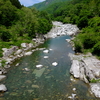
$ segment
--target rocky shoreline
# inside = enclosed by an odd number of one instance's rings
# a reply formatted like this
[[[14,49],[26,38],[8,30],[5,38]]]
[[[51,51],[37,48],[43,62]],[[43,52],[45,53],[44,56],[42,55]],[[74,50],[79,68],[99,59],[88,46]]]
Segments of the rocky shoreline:
[[[70,57],[72,61],[72,63],[71,67],[70,72],[74,77],[75,78],[77,78],[85,82],[86,84],[87,82],[90,86],[91,91],[96,97],[100,98],[100,60],[99,60],[94,56],[90,53],[89,53],[85,55],[83,54],[79,54],[75,55],[73,54],[69,54]]]

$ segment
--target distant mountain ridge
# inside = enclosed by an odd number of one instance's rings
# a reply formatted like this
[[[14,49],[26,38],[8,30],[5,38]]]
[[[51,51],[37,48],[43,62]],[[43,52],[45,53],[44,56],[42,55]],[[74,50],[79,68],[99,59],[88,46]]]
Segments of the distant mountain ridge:
[[[33,8],[34,7],[38,9],[39,10],[43,10],[49,6],[55,3],[67,1],[72,1],[70,0],[45,0],[45,1],[35,4],[29,7],[29,8]]]

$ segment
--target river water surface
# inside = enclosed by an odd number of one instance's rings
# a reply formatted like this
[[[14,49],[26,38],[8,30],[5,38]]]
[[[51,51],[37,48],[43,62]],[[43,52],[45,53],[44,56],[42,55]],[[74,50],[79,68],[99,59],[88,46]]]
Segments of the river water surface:
[[[7,75],[7,79],[2,82],[7,86],[8,90],[8,91],[3,94],[5,95],[0,94],[0,95],[4,97],[0,97],[0,100],[69,100],[71,99],[67,98],[73,94],[76,94],[75,99],[76,100],[97,100],[94,96],[90,94],[88,88],[89,86],[83,82],[79,80],[74,79],[70,74],[69,72],[71,64],[71,61],[69,57],[68,56],[69,53],[74,53],[71,46],[70,45],[65,39],[69,39],[71,37],[67,36],[63,36],[52,39],[49,39],[43,44],[38,47],[39,48],[45,48],[50,51],[48,52],[50,53],[44,53],[43,50],[38,50],[34,52],[33,53],[32,55],[21,58],[20,60],[14,63],[10,69],[9,70]],[[44,66],[41,68],[36,68],[36,65],[38,65],[41,64]],[[57,66],[53,66],[52,64],[53,62],[57,62],[58,64]],[[20,64],[20,65],[16,67],[14,66],[19,62]],[[30,71],[26,71],[25,68],[28,68],[29,70]],[[44,56],[48,56],[48,58],[44,58]]]

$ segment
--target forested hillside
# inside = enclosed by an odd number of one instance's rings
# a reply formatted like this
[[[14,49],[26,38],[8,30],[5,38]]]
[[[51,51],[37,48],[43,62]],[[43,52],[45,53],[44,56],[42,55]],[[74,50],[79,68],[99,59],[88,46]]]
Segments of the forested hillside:
[[[0,53],[1,51],[2,53],[2,48],[6,47],[7,48],[14,45],[19,46],[23,42],[30,42],[31,39],[37,36],[35,35],[37,34],[46,34],[52,27],[51,19],[50,19],[49,15],[45,12],[41,11],[43,12],[38,11],[35,9],[30,9],[26,7],[22,6],[18,0],[0,0]],[[1,53],[0,54],[1,57]]]
[[[76,52],[82,52],[91,51],[92,53],[100,56],[100,0],[72,0],[72,1],[64,3],[57,3],[52,5],[45,9],[45,11],[49,12],[51,14],[52,20],[56,20],[61,21],[64,23],[68,23],[77,24],[81,31],[81,34],[77,35],[77,36],[74,40],[74,41],[76,48]]]
[[[64,2],[65,1],[72,1],[70,0],[45,0],[45,1],[35,4],[32,6],[29,7],[32,8],[34,7],[39,10],[44,10],[45,9],[51,5],[59,2],[60,3]]]

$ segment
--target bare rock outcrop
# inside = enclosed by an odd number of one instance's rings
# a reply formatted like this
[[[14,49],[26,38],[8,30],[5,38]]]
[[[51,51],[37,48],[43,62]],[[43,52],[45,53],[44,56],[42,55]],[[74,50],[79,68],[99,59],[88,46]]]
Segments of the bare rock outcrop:
[[[52,22],[54,26],[53,27],[50,32],[47,32],[49,33],[43,36],[46,38],[55,38],[55,37],[64,35],[75,36],[78,32],[79,34],[79,29],[76,25],[68,24],[64,24],[60,22],[54,21],[56,22]]]
[[[90,86],[92,93],[94,93],[95,96],[100,98],[100,85],[99,81],[98,82],[97,79],[98,80],[100,80],[100,60],[99,60],[95,57],[91,55],[93,54],[88,53],[90,54],[85,55],[81,54],[78,55],[70,54],[69,55],[72,61],[72,63],[71,67],[70,72],[75,78],[79,78],[79,79],[84,81],[85,82],[90,84]],[[96,82],[97,83],[91,83],[92,80],[96,80],[96,81]]]

